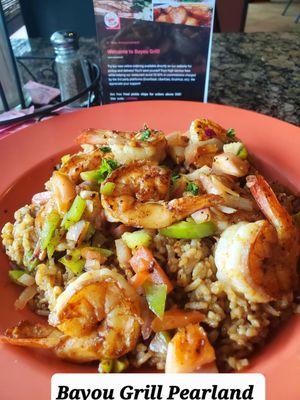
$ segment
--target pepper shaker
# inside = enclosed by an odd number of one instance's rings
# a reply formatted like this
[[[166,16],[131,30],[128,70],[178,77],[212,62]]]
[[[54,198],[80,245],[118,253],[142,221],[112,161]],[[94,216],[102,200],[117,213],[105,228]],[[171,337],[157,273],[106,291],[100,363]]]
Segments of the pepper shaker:
[[[76,32],[68,31],[58,31],[53,33],[50,39],[56,55],[55,62],[61,96],[62,101],[67,100],[76,95],[88,86],[90,82],[89,76],[86,64],[84,60],[79,53],[79,37]],[[81,107],[87,100],[88,94],[86,94],[79,99],[71,103],[73,107]]]

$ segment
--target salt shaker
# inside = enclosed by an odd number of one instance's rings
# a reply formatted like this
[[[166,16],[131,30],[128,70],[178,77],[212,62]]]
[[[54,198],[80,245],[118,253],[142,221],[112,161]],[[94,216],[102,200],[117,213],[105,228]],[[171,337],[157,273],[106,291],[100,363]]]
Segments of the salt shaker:
[[[61,92],[61,97],[62,101],[67,100],[76,95],[90,84],[89,77],[86,64],[78,52],[79,46],[79,38],[77,32],[67,31],[58,31],[53,33],[50,39],[56,55],[55,61],[58,78],[59,87]],[[72,101],[72,106],[78,107],[82,106],[87,99],[88,95],[86,94],[79,99],[73,102]]]

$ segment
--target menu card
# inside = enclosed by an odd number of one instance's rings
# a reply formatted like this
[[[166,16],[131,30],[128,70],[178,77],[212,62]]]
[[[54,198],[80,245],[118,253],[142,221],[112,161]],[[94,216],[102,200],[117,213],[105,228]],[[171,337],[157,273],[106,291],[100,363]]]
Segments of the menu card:
[[[94,0],[94,6],[101,62],[103,104],[108,103],[143,100],[164,99],[207,101],[210,53],[213,27],[215,0],[109,0]]]

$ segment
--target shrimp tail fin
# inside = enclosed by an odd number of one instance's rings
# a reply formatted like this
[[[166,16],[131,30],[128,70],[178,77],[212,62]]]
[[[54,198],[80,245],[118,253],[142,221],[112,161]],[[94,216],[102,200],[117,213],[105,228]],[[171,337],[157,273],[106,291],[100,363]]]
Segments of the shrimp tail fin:
[[[6,343],[18,346],[34,348],[51,349],[55,348],[60,342],[62,338],[63,334],[55,328],[48,325],[39,323],[35,324],[28,321],[21,321],[16,327],[10,328],[5,331],[5,334],[0,336],[0,343]]]
[[[79,144],[103,145],[107,144],[107,140],[110,136],[112,131],[100,130],[92,128],[88,128],[90,129],[83,130],[80,134],[76,139],[76,143]]]
[[[195,196],[184,197],[172,200],[168,204],[168,209],[172,212],[174,212],[175,218],[179,220],[184,218],[201,209],[215,206],[225,203],[221,196],[210,194],[201,195]]]
[[[285,234],[290,235],[290,232],[285,229],[286,226],[293,226],[292,218],[287,211],[279,202],[274,192],[270,186],[266,181],[261,175],[257,174],[258,175],[249,175],[247,178],[247,184],[257,204],[265,216],[268,220],[275,228],[278,234],[279,238]]]
[[[276,229],[279,243],[276,253],[277,274],[280,278],[281,285],[284,290],[288,292],[288,288],[296,288],[298,284],[297,267],[297,262],[299,255],[299,231],[295,225],[291,216],[285,208],[281,205],[272,189],[262,176],[257,174],[258,175],[252,175],[247,177],[247,185],[250,189],[251,192],[259,207],[273,227]]]

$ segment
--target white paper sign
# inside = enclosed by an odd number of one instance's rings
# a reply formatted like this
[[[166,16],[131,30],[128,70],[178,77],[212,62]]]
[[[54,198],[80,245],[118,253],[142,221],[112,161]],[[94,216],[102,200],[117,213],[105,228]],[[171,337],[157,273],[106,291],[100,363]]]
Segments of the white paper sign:
[[[265,377],[261,374],[150,374],[131,374],[57,374],[53,375],[51,383],[51,400],[65,400],[69,399],[84,400],[181,400],[251,400],[265,400]]]

